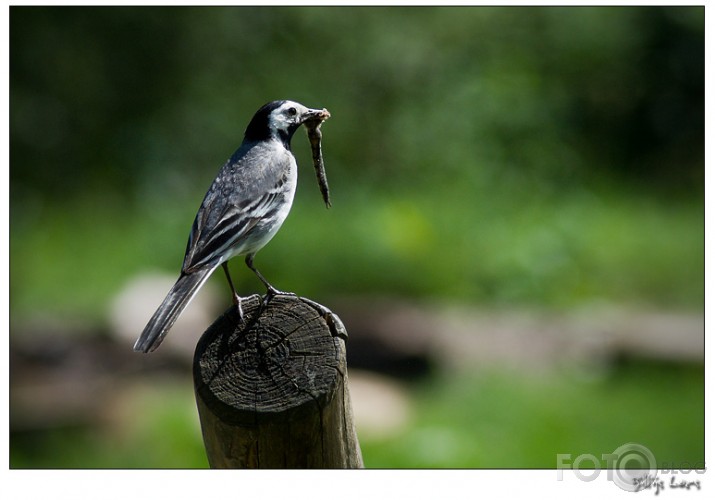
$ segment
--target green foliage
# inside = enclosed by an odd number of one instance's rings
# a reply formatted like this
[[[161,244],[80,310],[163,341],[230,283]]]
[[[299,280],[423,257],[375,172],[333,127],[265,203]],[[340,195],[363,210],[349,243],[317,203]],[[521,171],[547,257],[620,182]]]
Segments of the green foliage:
[[[11,137],[13,149],[12,184],[37,189],[57,200],[98,184],[124,186],[123,196],[153,196],[178,182],[187,186],[215,168],[234,148],[251,113],[269,99],[289,97],[331,109],[335,118],[327,129],[326,146],[333,154],[332,168],[366,186],[375,181],[422,186],[429,180],[479,176],[488,184],[492,177],[506,175],[531,181],[545,176],[558,185],[585,175],[618,172],[637,181],[696,189],[703,178],[704,29],[702,8],[254,8],[49,8],[15,7],[11,9]]]
[[[324,152],[335,205],[330,212],[321,211],[307,142],[301,133],[293,141],[302,172],[295,210],[280,234],[258,257],[261,268],[285,287],[317,294],[372,292],[454,297],[485,302],[566,305],[589,299],[698,306],[702,299],[703,32],[701,8],[110,8],[11,8],[11,285],[14,311],[24,311],[40,299],[48,307],[92,315],[132,273],[151,267],[177,269],[195,209],[219,166],[236,147],[251,113],[269,99],[287,97],[330,109],[334,116],[324,127]],[[243,290],[256,291],[252,280]]]
[[[704,374],[702,366],[682,367],[639,362],[619,368],[606,379],[576,378],[574,371],[528,376],[516,373],[496,372],[438,380],[418,391],[414,418],[409,428],[397,435],[378,441],[360,440],[367,467],[508,468],[555,468],[557,453],[570,453],[573,458],[586,453],[600,457],[629,442],[641,443],[651,450],[659,464],[704,463]]]
[[[336,191],[334,208],[324,210],[316,185],[304,188],[281,232],[257,257],[257,266],[279,286],[309,296],[365,294],[399,294],[415,297],[449,297],[496,305],[532,304],[553,307],[567,307],[593,301],[648,304],[692,308],[699,307],[704,297],[704,243],[702,206],[685,203],[664,208],[653,200],[585,193],[548,201],[522,196],[518,205],[503,197],[472,199],[459,187],[451,199],[463,198],[461,203],[446,204],[432,192],[417,200],[405,193],[375,194]],[[31,314],[39,300],[47,313],[71,312],[101,319],[107,302],[129,277],[141,271],[162,267],[178,273],[194,207],[166,204],[140,214],[92,199],[75,203],[71,210],[52,213],[42,222],[46,229],[11,239],[12,264],[11,289],[13,311],[20,315]],[[231,265],[243,294],[259,292],[262,286],[240,262]]]
[[[370,468],[555,468],[557,453],[589,453],[599,457],[628,442],[637,442],[651,449],[659,464],[702,463],[704,459],[704,374],[702,366],[671,366],[637,362],[617,369],[605,378],[579,378],[574,370],[530,376],[502,371],[443,376],[411,388],[413,414],[407,426],[392,436],[381,438],[359,437],[366,466]],[[50,431],[26,436],[12,435],[10,467],[89,468],[207,468],[190,381],[168,385],[154,382],[151,390],[135,400],[115,421],[114,425],[100,428]],[[134,410],[139,410],[143,418],[137,419]]]
[[[98,425],[51,429],[24,434],[18,433],[13,434],[10,455],[11,468],[116,468],[121,469],[144,468],[207,468],[208,464],[205,454],[190,380],[180,378],[170,381],[155,376],[152,387],[135,390],[128,399],[122,402],[125,406],[114,408],[114,414],[105,416],[105,422]]]
[[[332,117],[323,127],[323,148],[334,208],[325,211],[312,173],[308,140],[299,132],[292,142],[301,170],[294,210],[277,236],[256,258],[257,267],[279,287],[324,301],[336,295],[397,295],[496,306],[570,307],[591,301],[703,310],[704,290],[704,8],[330,7],[11,7],[10,11],[10,282],[12,330],[35,315],[103,321],[109,301],[134,274],[158,268],[178,273],[192,218],[215,172],[237,147],[251,114],[268,100],[288,98],[331,110]],[[556,453],[608,453],[624,442],[642,439],[660,459],[701,457],[702,378],[691,374],[669,378],[643,370],[624,374],[622,380],[591,384],[570,379],[524,380],[501,374],[435,381],[431,387],[416,390],[420,418],[401,435],[384,442],[362,442],[368,466],[553,467]],[[118,439],[113,428],[14,436],[10,464],[17,467],[205,467],[195,420],[175,405],[192,398],[191,394],[143,401],[141,422]],[[260,283],[238,262],[231,265],[241,294],[260,292]]]

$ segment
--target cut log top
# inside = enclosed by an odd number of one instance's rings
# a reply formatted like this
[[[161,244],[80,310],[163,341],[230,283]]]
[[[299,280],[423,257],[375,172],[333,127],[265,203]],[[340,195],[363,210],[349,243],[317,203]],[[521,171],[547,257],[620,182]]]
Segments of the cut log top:
[[[345,351],[346,331],[339,318],[328,309],[308,299],[291,296],[277,296],[263,306],[259,296],[252,296],[242,302],[244,317],[240,320],[235,307],[231,307],[204,333],[197,346],[194,359],[194,385],[204,441],[210,466],[216,468],[343,468],[362,467],[363,463],[354,426],[347,382]]]
[[[279,418],[288,411],[295,411],[303,405],[317,403],[324,407],[332,395],[345,366],[343,341],[345,330],[341,323],[334,324],[336,316],[330,315],[330,311],[311,301],[291,296],[277,296],[262,308],[260,296],[255,295],[242,302],[244,317],[241,322],[234,306],[226,311],[206,332],[197,346],[195,361],[197,393],[214,413],[227,423],[251,424],[263,419]]]

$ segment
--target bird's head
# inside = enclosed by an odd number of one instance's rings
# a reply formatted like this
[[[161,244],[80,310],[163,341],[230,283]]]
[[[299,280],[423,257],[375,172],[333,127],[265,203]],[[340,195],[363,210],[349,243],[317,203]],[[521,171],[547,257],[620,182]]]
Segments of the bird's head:
[[[282,141],[286,148],[290,149],[290,141],[297,128],[307,121],[318,119],[322,120],[327,119],[330,115],[326,109],[310,109],[297,102],[286,100],[268,102],[256,112],[248,126],[245,133],[245,140],[252,141],[262,141],[274,138]]]

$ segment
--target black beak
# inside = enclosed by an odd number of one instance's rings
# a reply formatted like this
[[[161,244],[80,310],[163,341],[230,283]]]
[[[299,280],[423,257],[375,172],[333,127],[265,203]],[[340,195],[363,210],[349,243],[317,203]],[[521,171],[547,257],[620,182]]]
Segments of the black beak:
[[[324,109],[310,109],[302,115],[302,121],[303,123],[316,120],[322,121],[326,120],[331,116],[327,109],[323,108]]]

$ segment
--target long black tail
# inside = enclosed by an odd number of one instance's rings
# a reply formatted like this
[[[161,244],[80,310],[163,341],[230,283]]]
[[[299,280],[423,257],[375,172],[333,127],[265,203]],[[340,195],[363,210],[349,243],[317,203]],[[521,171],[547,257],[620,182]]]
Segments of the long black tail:
[[[134,350],[146,353],[153,351],[158,347],[179,316],[215,268],[216,267],[207,267],[190,273],[181,275],[144,329],[134,346]]]

